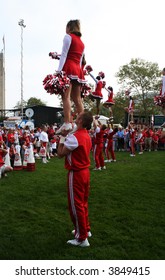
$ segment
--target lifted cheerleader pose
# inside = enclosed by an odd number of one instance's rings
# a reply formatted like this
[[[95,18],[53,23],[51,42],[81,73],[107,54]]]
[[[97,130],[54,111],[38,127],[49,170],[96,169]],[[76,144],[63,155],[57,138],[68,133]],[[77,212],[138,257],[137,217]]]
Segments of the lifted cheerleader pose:
[[[90,174],[89,170],[90,162],[90,153],[92,145],[90,137],[87,130],[91,129],[91,125],[93,120],[92,114],[89,112],[83,112],[78,115],[76,120],[77,128],[76,133],[69,133],[66,137],[60,136],[60,139],[57,152],[58,157],[61,158],[65,157],[65,167],[68,171],[68,178],[67,182],[68,190],[68,201],[70,216],[74,226],[74,230],[72,232],[75,236],[75,238],[67,241],[67,244],[74,245],[72,246],[86,247],[90,246],[88,239],[88,237],[91,237],[90,225],[88,215],[88,201],[90,185]]]
[[[134,101],[132,96],[129,96],[129,103],[128,107],[125,108],[125,109],[128,114],[128,123],[131,122],[135,121],[134,120],[133,118],[134,106]]]
[[[154,103],[157,105],[162,107],[162,112],[165,117],[165,68],[163,68],[162,73],[163,77],[162,78],[162,84],[161,88],[160,93],[159,95],[154,97]],[[165,121],[161,126],[161,127],[165,128]]]
[[[77,113],[79,114],[84,111],[84,109],[81,97],[81,85],[85,82],[81,64],[82,64],[82,60],[84,52],[84,44],[81,39],[80,22],[79,20],[70,20],[66,26],[66,34],[63,41],[63,45],[58,67],[57,72],[64,71],[71,81],[69,86],[62,96],[64,116],[64,123],[56,133],[56,134],[60,134],[64,130],[68,131],[72,130],[71,117],[71,98],[75,105]]]
[[[113,121],[113,114],[112,107],[115,103],[115,101],[113,99],[113,88],[109,86],[108,88],[104,88],[108,91],[108,100],[104,102],[103,106],[107,108],[109,108],[110,117],[109,120],[112,121]]]
[[[106,84],[106,82],[101,80],[104,79],[105,76],[103,72],[99,72],[97,77],[96,78],[89,72],[91,71],[88,71],[88,65],[86,68],[87,70],[89,74],[95,82],[96,83],[95,90],[95,91],[90,93],[91,98],[92,100],[96,99],[96,107],[97,111],[96,114],[99,115],[100,111],[100,102],[102,98],[103,100],[102,88],[104,88]]]

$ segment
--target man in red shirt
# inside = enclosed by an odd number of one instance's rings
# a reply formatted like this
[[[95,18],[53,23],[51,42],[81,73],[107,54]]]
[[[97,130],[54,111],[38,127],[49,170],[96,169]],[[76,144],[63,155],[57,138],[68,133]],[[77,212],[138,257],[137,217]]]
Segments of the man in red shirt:
[[[145,150],[151,152],[151,148],[152,140],[153,131],[149,125],[147,125],[143,133],[145,141]]]
[[[68,198],[69,210],[72,222],[73,222],[75,230],[73,232],[75,235],[75,239],[69,240],[68,239],[67,243],[74,246],[86,247],[90,246],[87,237],[91,237],[90,227],[88,217],[88,201],[90,182],[90,174],[89,172],[90,160],[89,156],[92,145],[90,137],[87,130],[89,130],[91,126],[93,119],[92,114],[88,112],[84,112],[79,114],[76,120],[77,127],[77,131],[73,134],[69,134],[65,137],[61,136],[57,152],[58,157],[61,158],[65,156],[65,167],[68,171],[68,179],[67,183],[68,187]]]

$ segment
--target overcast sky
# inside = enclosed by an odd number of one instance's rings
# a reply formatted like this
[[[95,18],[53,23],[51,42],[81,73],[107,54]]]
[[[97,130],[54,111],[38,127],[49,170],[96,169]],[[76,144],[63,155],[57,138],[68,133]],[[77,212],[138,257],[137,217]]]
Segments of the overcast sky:
[[[139,58],[158,63],[161,70],[165,66],[164,55],[164,19],[165,7],[164,0],[77,0],[64,0],[60,1],[52,0],[0,0],[0,35],[2,39],[5,35],[6,96],[6,109],[12,109],[21,98],[21,28],[18,24],[19,19],[23,19],[26,26],[23,31],[23,53],[24,57],[23,72],[23,97],[26,102],[31,97],[39,98],[49,106],[59,106],[59,102],[57,97],[53,95],[49,95],[43,88],[42,82],[46,75],[52,73],[57,69],[58,61],[52,59],[47,55],[51,51],[61,52],[63,38],[65,34],[66,23],[71,19],[81,19],[82,39],[85,44],[85,51],[87,63],[92,66],[94,76],[96,76],[100,70],[104,72],[107,86],[112,85],[115,93],[119,88],[115,75],[121,66],[130,62],[132,58]],[[104,99],[107,99],[107,92],[104,90]],[[3,49],[3,43],[1,39],[0,49]],[[94,82],[89,76],[89,82]]]

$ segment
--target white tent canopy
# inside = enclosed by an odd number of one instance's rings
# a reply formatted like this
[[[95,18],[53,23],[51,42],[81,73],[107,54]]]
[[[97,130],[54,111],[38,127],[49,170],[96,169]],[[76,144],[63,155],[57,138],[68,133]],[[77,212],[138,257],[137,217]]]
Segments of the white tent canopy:
[[[97,119],[103,124],[107,124],[107,122],[109,119],[109,118],[103,115],[99,115],[101,116]]]

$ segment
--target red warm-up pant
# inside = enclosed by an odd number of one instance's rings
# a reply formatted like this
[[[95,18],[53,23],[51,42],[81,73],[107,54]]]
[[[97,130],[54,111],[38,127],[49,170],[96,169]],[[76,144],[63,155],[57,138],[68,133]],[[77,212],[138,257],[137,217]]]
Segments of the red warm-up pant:
[[[103,143],[99,143],[101,144],[95,144],[94,149],[94,157],[96,168],[103,167],[104,165],[103,149]]]
[[[75,238],[79,240],[77,241],[82,241],[86,239],[88,231],[90,231],[90,228],[88,216],[88,202],[90,183],[90,175],[89,170],[88,168],[78,171],[74,171],[72,170],[68,172],[68,201],[70,216],[75,228]]]
[[[106,150],[106,156],[108,160],[110,160],[109,151],[111,154],[111,156],[114,161],[115,159],[115,155],[113,147],[113,140],[109,140],[108,143]]]

